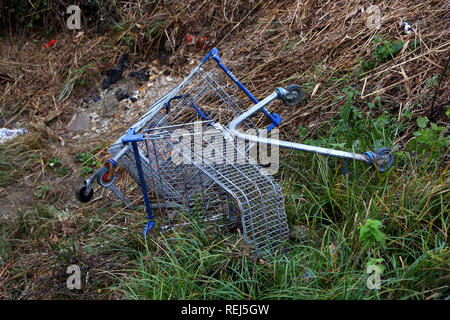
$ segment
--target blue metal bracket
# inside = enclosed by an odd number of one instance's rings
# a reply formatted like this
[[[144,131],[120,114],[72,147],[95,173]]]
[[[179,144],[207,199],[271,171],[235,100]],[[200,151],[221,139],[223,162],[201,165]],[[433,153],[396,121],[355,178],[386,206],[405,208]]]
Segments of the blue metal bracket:
[[[112,160],[111,158],[107,160],[108,162],[112,164],[116,169],[118,166],[117,162],[113,159]]]
[[[154,225],[154,220],[149,220],[146,225],[143,231],[143,235],[146,236],[149,232],[150,234],[150,232]]]
[[[274,128],[276,126],[278,127],[281,123],[282,119],[283,118],[276,113],[272,113],[271,116],[273,117],[272,122],[273,122],[267,129],[268,132]]]
[[[375,161],[375,155],[372,153],[374,152],[368,151],[363,153],[366,155],[367,155],[370,161],[370,164],[375,167],[376,162]]]
[[[125,135],[123,136],[122,137],[122,143],[126,144],[127,143],[132,142],[136,142],[143,141],[143,134],[136,134],[134,128],[129,128]]]

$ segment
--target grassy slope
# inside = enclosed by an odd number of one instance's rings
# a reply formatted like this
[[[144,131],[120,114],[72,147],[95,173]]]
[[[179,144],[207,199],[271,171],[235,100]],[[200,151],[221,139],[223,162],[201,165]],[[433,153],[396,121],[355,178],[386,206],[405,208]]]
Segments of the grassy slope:
[[[362,85],[358,78],[363,66],[354,55],[337,54],[347,48],[321,42],[328,37],[311,37],[306,46],[281,27],[273,18],[271,5],[261,8],[262,15],[254,27],[227,40],[228,47],[251,36],[253,46],[261,45],[258,54],[277,55],[266,59],[257,71],[247,70],[252,64],[242,63],[244,69],[235,68],[261,95],[268,89],[266,75],[275,83],[295,79],[306,86],[306,101],[299,110],[305,112],[312,107],[314,112],[293,125],[287,109],[283,111],[290,124],[288,133],[291,139],[322,146],[359,150],[374,149],[383,146],[396,146],[396,166],[383,175],[360,164],[350,164],[348,178],[341,175],[339,161],[295,152],[285,153],[278,179],[285,189],[286,208],[293,235],[288,252],[271,261],[253,260],[241,243],[240,234],[203,229],[200,224],[194,231],[163,236],[146,241],[139,235],[143,223],[140,214],[110,204],[108,200],[81,207],[71,206],[71,194],[66,195],[67,206],[56,204],[37,183],[34,207],[19,212],[16,220],[1,220],[0,226],[0,298],[149,298],[156,299],[181,298],[204,299],[310,298],[327,299],[403,299],[407,298],[434,299],[448,298],[449,282],[448,216],[449,208],[448,137],[443,129],[433,127],[425,118],[425,107],[430,105],[441,73],[434,70],[428,72],[422,83],[412,88],[406,100],[401,100],[405,90],[400,86],[379,99],[365,100],[361,97]],[[31,134],[24,139],[0,147],[0,187],[11,185],[34,172],[45,171],[44,176],[51,172],[50,167],[41,162],[49,163],[54,155]],[[66,289],[66,267],[71,264],[80,264],[83,276],[83,287],[78,292]],[[367,290],[367,263],[375,263],[383,267],[381,290]],[[382,50],[389,51],[392,44],[374,43],[370,36],[362,37],[360,47],[369,42],[370,49],[363,58],[368,61],[375,59]],[[309,16],[315,16],[307,10],[299,9],[296,13],[305,15],[311,34],[324,32],[332,38],[338,35]],[[402,57],[393,60],[388,56],[376,61],[375,71],[390,75],[394,64],[400,62]],[[362,226],[369,226],[368,219],[381,221],[381,235],[374,229],[367,241],[362,239],[360,232]],[[318,59],[304,60],[300,68],[286,66],[286,71],[275,67],[295,58],[295,52]],[[387,87],[399,79],[375,78],[368,81],[367,90],[384,81]],[[122,26],[118,38],[121,46],[134,32]],[[445,106],[440,106],[444,111],[434,125],[445,128],[449,122],[445,115]],[[17,108],[24,116],[36,122],[41,121],[22,105]],[[408,108],[398,110],[388,107],[396,102],[394,98],[400,99]],[[405,60],[427,48],[422,46],[405,53]],[[326,60],[325,55],[333,56],[342,66],[342,70]],[[56,97],[60,88],[58,84],[54,93],[49,87],[45,99]],[[333,49],[323,54],[314,50],[318,45]],[[315,97],[309,96],[319,82],[322,87]],[[287,14],[292,3],[280,8],[280,15]],[[423,39],[427,46],[434,43],[435,36]],[[395,41],[397,36],[391,32],[383,37]],[[238,48],[242,58],[248,55],[247,49]],[[314,123],[313,131],[298,126]],[[230,18],[235,25],[245,16]],[[433,65],[424,60],[420,66],[424,68]],[[64,74],[70,81],[70,66]],[[316,111],[321,108],[326,111],[326,117]],[[412,144],[404,143],[415,134]],[[296,41],[286,43],[283,36]],[[76,68],[89,62],[83,60]],[[83,75],[88,82],[91,75]],[[363,246],[372,240],[372,246]]]
[[[383,174],[359,165],[350,170],[348,179],[340,174],[338,162],[295,152],[283,165],[286,205],[291,227],[296,234],[288,245],[290,249],[286,255],[280,255],[273,261],[254,261],[235,247],[236,234],[206,234],[199,228],[194,233],[176,234],[156,241],[147,246],[145,251],[137,253],[137,260],[131,274],[121,279],[119,289],[131,298],[165,299],[169,298],[204,299],[219,298],[242,299],[281,299],[285,298],[302,299],[363,299],[448,298],[448,266],[449,250],[447,245],[448,211],[448,167],[443,167],[440,161],[414,158],[397,160],[395,168]],[[384,226],[380,229],[385,236],[385,242],[375,242],[370,248],[363,248],[359,229],[368,219],[380,220]],[[372,260],[383,267],[381,290],[372,291],[366,288],[366,267]]]

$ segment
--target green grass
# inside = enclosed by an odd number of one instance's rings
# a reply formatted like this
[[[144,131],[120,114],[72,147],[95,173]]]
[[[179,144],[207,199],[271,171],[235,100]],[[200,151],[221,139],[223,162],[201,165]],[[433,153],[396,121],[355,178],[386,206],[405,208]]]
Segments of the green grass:
[[[349,163],[348,176],[341,175],[341,160],[296,152],[287,153],[281,161],[286,208],[290,229],[295,234],[286,245],[290,250],[271,259],[256,259],[250,255],[239,233],[209,228],[194,221],[191,229],[164,235],[155,234],[146,240],[140,233],[144,222],[141,214],[111,206],[107,203],[75,209],[53,207],[38,198],[36,209],[20,212],[16,222],[0,223],[0,254],[2,265],[13,262],[8,271],[12,277],[3,289],[9,298],[28,297],[66,298],[195,299],[449,299],[449,249],[447,243],[449,220],[449,172],[445,154],[439,158],[429,149],[434,147],[427,144],[419,150],[407,151],[399,146],[394,167],[382,174],[362,163]],[[361,152],[372,147],[390,146],[403,132],[404,126],[381,112],[377,115],[359,110],[354,96],[348,99],[350,90],[345,90],[351,111],[325,124],[307,143],[326,146],[341,145],[343,149]],[[80,264],[84,282],[81,290],[70,291],[65,286],[67,265]],[[367,266],[374,264],[382,269],[380,290],[369,290],[367,286]]]
[[[39,163],[39,154],[42,150],[42,142],[38,134],[28,134],[27,135],[18,137],[13,140],[0,145],[0,187],[5,187],[16,182],[27,173],[29,173],[36,164]]]
[[[241,246],[235,244],[240,242],[237,234],[204,232],[198,224],[189,232],[177,233],[142,243],[145,249],[136,253],[132,267],[125,270],[126,277],[117,277],[118,283],[111,288],[132,299],[403,299],[448,298],[449,249],[446,243],[448,220],[448,187],[445,183],[446,169],[439,175],[431,176],[426,168],[403,168],[409,175],[399,169],[393,170],[382,176],[372,170],[355,169],[360,175],[352,180],[336,175],[324,159],[312,158],[312,171],[306,171],[296,168],[290,168],[296,177],[288,194],[287,207],[291,230],[302,226],[307,230],[302,240],[288,242],[290,250],[285,254],[266,261],[251,258]],[[382,222],[382,231],[386,238],[385,246],[376,244],[366,251],[362,246],[359,229],[368,219],[375,219]],[[382,260],[381,290],[368,290],[366,284],[367,279],[366,266],[374,258]],[[330,245],[336,247],[336,255],[330,252]]]
[[[283,176],[290,177],[284,181],[287,213],[291,230],[305,230],[300,240],[293,239],[287,244],[290,252],[265,261],[251,258],[241,246],[237,234],[203,232],[201,226],[195,225],[194,230],[155,239],[143,244],[145,250],[137,253],[132,268],[125,270],[126,276],[117,278],[118,284],[111,288],[132,299],[449,299],[449,249],[447,243],[449,220],[449,187],[448,166],[445,162],[445,155],[439,159],[426,151],[421,154],[398,152],[395,167],[382,174],[360,163],[349,164],[349,176],[342,176],[340,169],[340,161],[294,151],[282,161]],[[391,146],[402,128],[384,114],[374,117],[362,115],[344,120],[328,122],[311,143],[321,145],[340,143],[356,150],[354,140],[359,140],[357,152],[361,152],[370,145]],[[367,267],[371,263],[381,267],[381,289],[369,290],[366,284],[368,278]],[[377,227],[368,227],[372,222]]]
[[[291,151],[282,155],[279,180],[284,190],[286,211],[292,236],[286,245],[287,251],[274,257],[261,259],[253,257],[238,232],[228,232],[193,221],[190,229],[163,235],[155,233],[149,239],[141,236],[144,220],[142,214],[111,205],[109,198],[85,206],[57,208],[46,201],[49,185],[36,185],[36,207],[19,212],[16,220],[0,220],[0,270],[8,280],[0,289],[0,298],[73,298],[188,299],[448,299],[450,266],[448,245],[449,205],[448,135],[446,130],[424,117],[413,119],[411,112],[393,117],[380,97],[366,106],[359,100],[360,92],[347,85],[335,99],[344,102],[338,115],[327,121],[303,143],[361,153],[385,146],[394,148],[395,165],[385,173],[380,173],[364,164],[348,161],[349,175],[342,175],[342,162],[338,159]],[[0,187],[8,186],[37,170],[59,170],[63,165],[61,159],[55,156],[42,157],[45,149],[37,135],[28,134],[0,147]],[[80,265],[82,275],[82,290],[70,291],[65,285],[67,277],[66,268],[72,264]],[[75,155],[74,162],[81,163],[81,173],[88,174],[99,165],[92,152]],[[381,271],[381,289],[369,290],[367,267],[375,264]],[[410,136],[415,139],[397,143],[413,126],[415,132]],[[305,129],[300,128],[299,136],[304,137]],[[41,169],[41,161],[48,164]]]

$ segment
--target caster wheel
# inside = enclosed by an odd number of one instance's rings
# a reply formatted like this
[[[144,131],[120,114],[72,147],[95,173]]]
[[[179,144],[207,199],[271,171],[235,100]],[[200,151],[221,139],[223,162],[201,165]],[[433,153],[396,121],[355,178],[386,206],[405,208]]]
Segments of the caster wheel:
[[[115,178],[115,174],[113,174],[113,176],[108,179],[109,168],[105,167],[101,167],[97,173],[97,183],[103,187],[107,187],[114,183]]]
[[[379,172],[384,172],[386,171],[392,166],[393,162],[393,153],[391,149],[383,147],[384,148],[377,149],[375,152],[376,161],[377,167]]]
[[[290,106],[294,106],[299,104],[302,98],[302,88],[298,85],[292,84],[290,85],[289,85],[285,88],[289,93],[284,96],[283,101],[285,105]]]
[[[86,203],[88,202],[93,198],[94,192],[92,187],[90,187],[90,190],[86,195],[87,187],[88,189],[87,185],[82,185],[76,192],[76,198],[81,202]]]

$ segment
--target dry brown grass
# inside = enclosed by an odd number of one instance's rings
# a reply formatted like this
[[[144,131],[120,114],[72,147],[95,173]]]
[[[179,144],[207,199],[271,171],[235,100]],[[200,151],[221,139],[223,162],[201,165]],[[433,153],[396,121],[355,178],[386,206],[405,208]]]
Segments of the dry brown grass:
[[[120,54],[124,52],[147,59],[159,58],[168,65],[173,74],[185,75],[191,67],[185,65],[187,56],[202,57],[213,45],[219,48],[226,64],[259,99],[278,87],[294,82],[304,86],[304,102],[294,111],[276,103],[271,109],[284,117],[282,129],[287,137],[298,141],[298,128],[300,124],[309,129],[306,137],[313,134],[324,121],[337,115],[345,101],[342,90],[350,85],[361,93],[356,106],[363,111],[378,97],[392,116],[397,117],[407,108],[412,108],[413,119],[407,125],[410,129],[395,142],[403,146],[416,128],[416,118],[422,114],[441,124],[449,125],[444,114],[450,96],[448,72],[444,73],[448,67],[450,47],[450,6],[443,1],[418,1],[408,0],[374,1],[380,6],[383,17],[381,28],[372,30],[366,27],[366,17],[359,8],[367,6],[366,1],[297,0],[289,1],[203,1],[185,0],[178,6],[164,5],[161,0],[153,6],[142,9],[140,1],[132,2],[126,11],[115,7],[113,16],[119,25],[105,24],[97,35],[88,26],[84,26],[85,34],[78,37],[71,33],[62,32],[55,37],[56,43],[54,47],[42,49],[41,45],[51,40],[38,34],[24,36],[10,31],[0,43],[0,127],[8,127],[23,124],[46,142],[40,145],[39,163],[33,165],[36,170],[30,179],[34,187],[49,176],[44,161],[54,156],[55,150],[49,146],[57,142],[75,112],[74,107],[86,93],[84,86],[75,86],[69,98],[58,103],[58,96],[65,84],[83,79],[89,88],[99,85],[104,71],[115,65]],[[70,204],[72,217],[62,221],[31,217],[32,224],[51,239],[26,234],[27,214],[23,215],[20,227],[14,234],[27,239],[28,244],[15,241],[13,258],[0,267],[0,288],[7,282],[9,292],[0,292],[0,297],[50,297],[58,294],[59,287],[51,287],[55,279],[64,279],[65,269],[51,269],[62,260],[66,263],[72,262],[74,257],[88,257],[85,248],[86,244],[100,242],[109,230],[136,223],[140,217],[122,208],[111,208],[108,200],[100,200],[83,207],[74,201],[71,191],[58,193],[54,200],[36,200],[34,205],[49,204]],[[373,41],[378,34],[385,40],[405,42],[405,48],[393,59],[378,64],[370,71],[358,75],[359,59],[370,60],[377,45]],[[95,270],[100,273],[122,267],[110,253],[116,249],[117,239],[110,239],[111,246],[105,254],[94,262],[87,258],[83,260],[86,270]],[[187,34],[207,37],[207,48],[191,52],[185,42]],[[77,238],[81,251],[70,252],[70,243],[62,243],[50,237],[54,234]],[[62,190],[69,190],[74,179],[81,180],[77,165],[73,165],[73,180],[61,179],[57,181]],[[418,24],[417,32],[406,36],[398,24],[402,20]],[[53,241],[70,253],[66,256],[57,255],[48,243]],[[98,286],[92,285],[84,297],[101,297],[94,292]],[[114,132],[102,142],[105,146],[114,140]],[[79,230],[81,224],[92,234],[80,235]],[[29,288],[24,285],[26,276],[36,285]],[[70,72],[81,69],[85,71],[73,77]],[[426,86],[430,79],[435,79],[437,86]],[[102,148],[96,155],[100,158],[107,153]],[[420,45],[410,49],[406,47],[415,41]],[[31,268],[37,268],[41,273],[31,274]],[[69,145],[63,152],[73,152]],[[71,228],[62,229],[66,222]],[[132,182],[122,179],[124,185]],[[55,26],[63,25],[59,19]],[[130,242],[125,238],[124,246]]]
[[[368,8],[365,1],[342,2],[338,1],[291,1],[273,5],[260,14],[261,18],[242,37],[228,43],[226,47],[231,48],[225,56],[234,65],[244,82],[261,97],[273,90],[273,86],[292,82],[308,84],[303,105],[296,110],[279,110],[286,118],[284,126],[296,130],[299,123],[315,129],[324,119],[334,115],[343,99],[335,101],[344,86],[352,86],[361,93],[359,108],[363,109],[378,96],[395,117],[407,107],[412,107],[414,118],[420,115],[424,115],[435,121],[445,121],[443,106],[450,101],[449,78],[443,75],[450,51],[450,24],[447,18],[450,12],[450,7],[443,1],[376,1],[382,12],[381,28],[369,30],[366,25],[367,16],[361,12],[360,8]],[[370,60],[376,45],[373,41],[378,34],[383,40],[404,41],[406,45],[394,59],[378,64],[374,69],[362,74],[356,74],[359,65],[358,58]],[[418,23],[417,31],[407,36],[399,26],[400,21],[407,21],[413,24]],[[433,77],[440,82],[439,88],[426,88],[426,81]],[[420,45],[410,51],[408,45],[415,41]],[[287,131],[294,135],[296,131]]]

